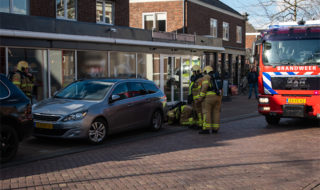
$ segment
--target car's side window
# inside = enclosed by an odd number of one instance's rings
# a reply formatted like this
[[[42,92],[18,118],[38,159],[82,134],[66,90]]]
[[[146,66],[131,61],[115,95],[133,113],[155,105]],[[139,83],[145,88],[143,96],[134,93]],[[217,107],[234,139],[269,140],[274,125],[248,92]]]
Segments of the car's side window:
[[[2,81],[0,81],[0,99],[3,99],[8,97],[10,93],[8,87],[4,85]]]
[[[145,89],[144,88],[141,83],[135,82],[130,82],[128,83],[129,91],[129,97],[134,97],[146,94],[147,93]]]
[[[128,90],[128,88],[127,83],[122,83],[120,84],[113,90],[112,95],[119,95],[120,97],[120,99],[125,99],[129,97]]]
[[[154,84],[150,83],[143,83],[143,85],[149,95],[150,94],[155,93],[159,90]]]

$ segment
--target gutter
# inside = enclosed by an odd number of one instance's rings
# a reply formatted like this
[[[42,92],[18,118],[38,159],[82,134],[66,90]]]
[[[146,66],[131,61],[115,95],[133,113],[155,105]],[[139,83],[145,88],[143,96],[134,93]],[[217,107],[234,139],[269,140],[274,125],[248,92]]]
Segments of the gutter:
[[[78,35],[63,34],[53,33],[38,32],[28,31],[14,30],[4,29],[0,29],[0,36],[10,37],[38,39],[53,40],[74,41],[81,42],[104,43],[124,45],[145,46],[151,47],[168,48],[192,49],[212,51],[223,51],[226,49],[222,47],[207,46],[195,45],[186,44],[172,43],[159,42],[149,41],[135,40],[115,38],[101,37],[96,36]]]

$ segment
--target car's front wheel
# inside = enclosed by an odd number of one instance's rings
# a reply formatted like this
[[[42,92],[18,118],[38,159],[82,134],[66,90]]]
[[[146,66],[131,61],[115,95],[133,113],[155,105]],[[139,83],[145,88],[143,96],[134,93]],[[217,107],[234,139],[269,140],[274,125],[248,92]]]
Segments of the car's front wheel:
[[[6,162],[10,160],[15,156],[18,149],[19,141],[18,136],[14,128],[7,125],[2,125],[1,128],[0,137],[1,159],[1,163]]]
[[[163,118],[161,112],[158,110],[156,110],[152,115],[150,123],[150,127],[152,131],[157,131],[161,129],[163,122]]]
[[[107,125],[105,121],[102,119],[100,118],[93,121],[88,132],[88,138],[89,142],[94,144],[98,144],[102,143],[105,139],[107,134]]]

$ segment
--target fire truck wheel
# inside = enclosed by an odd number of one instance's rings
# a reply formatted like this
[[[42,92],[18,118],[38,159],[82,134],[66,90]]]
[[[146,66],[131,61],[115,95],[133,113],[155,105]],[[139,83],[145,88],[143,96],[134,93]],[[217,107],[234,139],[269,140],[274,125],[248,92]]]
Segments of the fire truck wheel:
[[[279,117],[271,116],[266,116],[265,118],[268,124],[271,125],[275,125],[279,124],[280,120],[280,118]]]

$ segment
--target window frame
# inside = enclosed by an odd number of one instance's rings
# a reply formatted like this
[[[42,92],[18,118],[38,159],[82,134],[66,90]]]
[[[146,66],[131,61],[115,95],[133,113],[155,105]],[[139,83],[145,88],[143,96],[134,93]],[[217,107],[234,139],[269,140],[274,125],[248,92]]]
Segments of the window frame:
[[[241,26],[237,26],[236,29],[236,39],[237,37],[236,42],[240,44],[242,43],[242,27]],[[240,29],[239,32],[240,30],[239,39],[238,38],[238,29]]]
[[[229,41],[230,35],[230,27],[229,23],[225,22],[223,22],[223,40],[225,41]],[[226,35],[225,34],[228,34],[226,38]],[[227,28],[227,30],[224,29]],[[225,27],[226,26],[228,27]],[[226,30],[226,33],[225,32]]]
[[[57,0],[55,0],[55,4],[56,18],[59,19],[73,21],[77,21],[77,17],[78,9],[77,11],[78,6],[77,8],[78,3],[76,2],[79,0],[74,0],[75,2],[75,19],[69,19],[67,15],[68,15],[67,12],[67,8],[68,10],[67,5],[68,7],[67,2],[67,0],[60,0],[64,2],[64,11],[65,15],[62,17],[63,16],[58,16],[57,11]]]
[[[142,13],[142,29],[146,30],[145,27],[145,16],[148,15],[152,15],[153,17],[153,25],[152,32],[156,27],[155,28],[156,23],[156,15],[159,14],[165,14],[165,20],[166,22],[165,27],[165,31],[156,31],[159,32],[167,32],[167,24],[168,26],[167,17],[167,12],[144,12],[146,13]]]
[[[210,34],[212,37],[217,38],[218,36],[218,20],[213,18],[210,18]],[[211,24],[213,20],[216,24],[215,31],[215,35],[216,33],[215,37],[212,32],[211,34],[211,29],[213,32],[214,27],[213,29]]]
[[[102,6],[103,10],[102,8],[103,16],[103,21],[97,21],[96,19],[96,23],[99,24],[108,25],[113,26],[114,25],[115,17],[115,3],[113,1],[107,0],[96,0],[96,8],[97,6],[97,2],[102,2]],[[105,23],[105,6],[106,2],[109,3],[113,4],[112,5],[112,24],[108,23]],[[96,17],[97,15],[97,10],[96,12]]]
[[[9,12],[7,13],[14,14],[25,15],[29,15],[30,11],[29,13],[30,9],[30,0],[25,0],[26,2],[26,14],[21,14],[13,12],[13,1],[15,0],[8,0],[9,2]],[[5,11],[4,13],[6,13]]]

